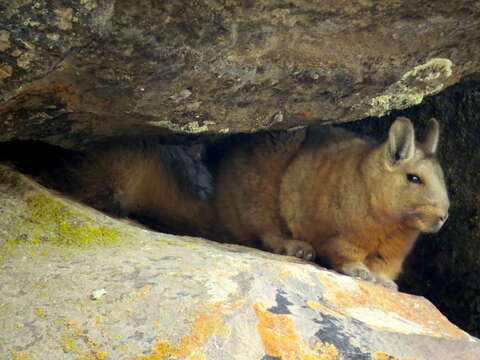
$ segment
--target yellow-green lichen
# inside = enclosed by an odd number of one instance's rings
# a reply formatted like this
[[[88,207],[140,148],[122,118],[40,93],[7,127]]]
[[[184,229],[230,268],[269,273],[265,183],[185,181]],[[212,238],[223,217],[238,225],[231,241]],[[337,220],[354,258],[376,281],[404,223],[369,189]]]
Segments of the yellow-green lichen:
[[[55,9],[54,12],[57,18],[57,20],[56,24],[59,29],[64,30],[69,30],[72,28],[73,10],[72,8],[58,8],[60,9]]]
[[[7,64],[5,64],[0,66],[0,79],[5,79],[11,76],[12,76],[13,72],[13,67]]]
[[[3,52],[10,48],[11,44],[10,43],[10,34],[8,31],[4,30],[0,30],[0,52]]]
[[[77,345],[77,340],[74,336],[64,335],[60,341],[60,345],[62,349],[65,353],[80,353],[80,351]]]
[[[160,247],[167,246],[171,245],[185,247],[198,247],[199,243],[192,241],[183,240],[181,241],[172,238],[172,239],[163,238],[161,239],[157,239],[156,243],[155,241],[149,244],[155,246]]]
[[[0,262],[2,262],[6,259],[11,258],[17,256],[17,253],[16,248],[15,248],[11,246],[3,246],[1,247],[0,248]],[[6,243],[6,245],[10,245],[10,243]]]
[[[158,121],[149,121],[148,123],[151,125],[162,127],[175,131],[184,132],[192,134],[202,133],[210,130],[210,125],[216,125],[216,123],[212,121],[204,121],[200,123],[199,121],[192,121],[186,124],[180,125],[168,120],[160,120]]]
[[[66,353],[71,353],[76,354],[75,360],[104,360],[108,358],[109,354],[100,350],[92,339],[77,322],[64,318],[56,321],[57,325],[64,327],[64,332],[59,342],[60,348]]]
[[[81,355],[76,359],[79,360],[107,360],[105,359],[109,358],[109,354],[98,350],[92,350],[91,352],[86,354]]]
[[[38,244],[47,242],[56,245],[73,245],[84,246],[92,244],[99,244],[114,243],[120,239],[121,232],[112,226],[98,224],[95,220],[84,213],[76,210],[59,200],[45,194],[36,194],[25,199],[25,207],[23,211],[19,216],[16,228],[11,238],[7,243],[13,244],[20,243]]]
[[[13,360],[28,360],[32,359],[32,355],[30,354],[19,352],[12,350],[10,352],[10,359]]]
[[[424,64],[415,67],[403,75],[400,80],[393,84],[387,89],[385,94],[376,97],[370,100],[370,108],[366,116],[383,116],[395,109],[403,109],[415,105],[420,104],[425,96],[438,93],[444,86],[446,81],[452,74],[453,63],[448,59],[436,58],[430,60]]]
[[[390,111],[394,109],[403,109],[421,103],[424,96],[424,93],[408,92],[406,91],[397,93],[378,96],[371,100],[370,104],[372,108],[370,110],[367,116],[384,116]]]
[[[33,312],[36,316],[41,318],[45,317],[45,311],[41,309],[37,308],[33,310]]]

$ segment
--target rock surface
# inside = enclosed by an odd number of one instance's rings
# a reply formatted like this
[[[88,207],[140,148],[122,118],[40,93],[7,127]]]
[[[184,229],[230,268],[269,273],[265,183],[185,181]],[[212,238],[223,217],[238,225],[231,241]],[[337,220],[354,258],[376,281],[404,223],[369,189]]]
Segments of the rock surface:
[[[479,359],[480,342],[453,325],[425,299],[392,291],[289,258],[240,247],[223,245],[196,238],[180,237],[157,233],[113,219],[81,205],[54,196],[32,181],[2,165],[0,169],[0,311],[0,358],[13,359],[54,359],[190,359],[328,360],[353,359]]]
[[[0,2],[0,142],[15,138],[40,140],[76,149],[113,137],[180,133],[191,134],[222,134],[271,128],[290,128],[317,122],[337,122],[377,116],[419,103],[427,95],[462,80],[479,78],[480,5],[474,0],[417,2],[412,0],[358,1],[233,1],[214,0],[153,2],[144,0],[83,0],[79,1],[13,0]],[[301,305],[313,300],[349,317],[346,311],[316,299],[325,297],[319,269],[252,251],[232,254],[239,249],[136,230],[84,209],[54,200],[8,171],[2,170],[0,217],[1,270],[0,293],[0,358],[22,359],[48,339],[60,358],[114,358],[147,356],[120,351],[124,345],[100,338],[107,329],[110,336],[121,328],[134,329],[113,317],[102,330],[86,320],[96,311],[107,317],[120,302],[105,284],[108,278],[117,279],[115,269],[108,273],[109,263],[132,256],[140,269],[144,252],[167,251],[186,263],[213,263],[204,255],[207,251],[232,263],[237,256],[260,275],[250,290],[241,286],[232,298],[245,300],[243,320],[237,320],[235,310],[222,317],[245,325],[240,333],[245,339],[255,335],[264,352],[263,360],[274,359],[284,350],[268,351],[255,324],[260,322],[253,304],[265,301],[265,309],[278,316],[276,291],[292,280],[297,285],[288,285],[289,313],[278,319],[295,325],[295,333],[284,333],[316,349],[311,334],[300,332],[314,328]],[[444,231],[435,239],[419,242],[415,258],[406,275],[405,287],[427,296],[461,327],[479,335],[480,286],[478,280],[479,209],[477,172],[480,156],[478,152],[479,90],[468,93],[454,91],[443,97],[428,98],[421,114],[417,107],[406,114],[420,123],[430,116],[437,116],[448,133],[447,152],[440,148],[452,190],[452,215]],[[198,307],[188,305],[191,312],[184,310],[176,321],[148,333],[150,337],[160,335],[157,358],[203,359],[200,351],[181,356],[178,347],[193,338]],[[88,282],[83,293],[68,298],[61,288],[76,290],[61,269],[74,280],[94,277],[93,270],[102,274],[104,283]],[[48,273],[48,263],[58,275],[47,298],[38,279]],[[179,273],[195,280],[201,294],[207,284],[224,286],[220,280],[197,280],[199,268]],[[403,357],[397,351],[358,345],[359,359],[374,358],[372,350]],[[297,272],[287,280],[280,280],[268,267],[293,266]],[[467,343],[464,355],[455,355],[456,349],[444,352],[453,358],[469,358],[477,343]],[[125,284],[121,299],[128,298],[137,281],[118,277]],[[349,349],[339,346],[345,338],[336,335],[330,343],[342,357]],[[5,274],[11,277],[8,284],[20,300],[3,292]],[[49,304],[48,313],[30,305],[40,300]],[[10,314],[7,323],[2,316],[12,305],[19,322]],[[152,355],[155,341],[139,347]],[[91,303],[86,299],[97,289],[98,301]],[[228,339],[212,333],[199,339]],[[96,334],[94,344],[88,334],[79,335],[84,329]],[[324,315],[318,310],[314,321],[321,325]],[[255,300],[257,288],[270,290]],[[154,286],[146,292],[156,294],[164,288]],[[106,301],[110,312],[95,307]],[[80,329],[68,324],[81,318]],[[164,283],[161,272],[152,282]],[[418,335],[401,336],[402,341],[409,341]],[[430,336],[420,335],[420,342],[433,340]],[[71,316],[60,326],[63,312]],[[339,323],[359,323],[346,317]],[[71,311],[76,301],[78,318]],[[435,353],[434,358],[444,359],[447,355]],[[315,282],[298,280],[314,276]],[[297,355],[303,343],[292,350]],[[170,337],[161,338],[160,329]],[[212,303],[201,296],[199,302]],[[19,342],[12,349],[12,338]],[[184,244],[193,244],[184,252]]]
[[[381,1],[295,0],[287,2],[275,0],[249,1],[212,0],[153,2],[145,0],[91,0],[54,2],[43,0],[11,0],[0,5],[0,141],[16,138],[41,140],[75,149],[114,136],[144,134],[185,133],[189,134],[208,133],[224,134],[272,128],[290,128],[317,122],[333,122],[355,120],[370,116],[381,116],[393,109],[401,109],[420,103],[425,95],[437,93],[445,87],[480,72],[480,53],[477,45],[480,40],[480,6],[476,0],[444,1],[385,0]]]

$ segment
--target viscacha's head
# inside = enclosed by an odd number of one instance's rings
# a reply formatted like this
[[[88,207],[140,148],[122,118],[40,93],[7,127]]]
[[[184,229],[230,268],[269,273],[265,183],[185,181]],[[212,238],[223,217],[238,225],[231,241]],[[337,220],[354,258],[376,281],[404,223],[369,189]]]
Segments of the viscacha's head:
[[[438,232],[448,218],[449,200],[442,169],[435,155],[437,149],[439,134],[439,123],[433,118],[429,121],[422,141],[416,141],[413,126],[410,120],[404,117],[399,117],[392,123],[387,140],[377,148],[370,168],[373,173],[369,184],[372,195],[372,204],[376,214],[389,221],[397,222],[404,227],[414,229],[423,232]]]

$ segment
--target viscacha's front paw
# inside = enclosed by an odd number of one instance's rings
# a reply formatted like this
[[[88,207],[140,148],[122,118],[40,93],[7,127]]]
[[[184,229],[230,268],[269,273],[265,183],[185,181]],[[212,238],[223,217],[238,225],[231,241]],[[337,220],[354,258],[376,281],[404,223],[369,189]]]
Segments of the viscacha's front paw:
[[[375,282],[376,280],[374,276],[368,269],[366,266],[360,263],[353,263],[355,264],[344,265],[341,270],[341,272],[345,274],[359,279],[371,282]]]
[[[293,256],[304,259],[309,261],[313,261],[316,256],[315,250],[311,244],[307,242],[298,240],[290,240],[284,244],[283,255]]]
[[[385,287],[386,288],[393,290],[398,291],[398,285],[392,280],[385,278],[378,278],[378,276],[375,282],[376,283]]]

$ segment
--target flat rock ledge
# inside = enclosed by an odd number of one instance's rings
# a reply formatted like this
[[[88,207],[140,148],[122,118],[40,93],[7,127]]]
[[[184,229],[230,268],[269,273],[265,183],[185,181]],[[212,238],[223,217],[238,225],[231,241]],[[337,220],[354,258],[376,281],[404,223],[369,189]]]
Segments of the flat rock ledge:
[[[238,246],[224,245],[196,238],[173,236],[154,232],[109,217],[47,191],[34,182],[4,165],[0,165],[0,359],[130,359],[145,360],[182,359],[309,360],[480,359],[480,342],[452,324],[426,299],[390,290],[292,259]]]

